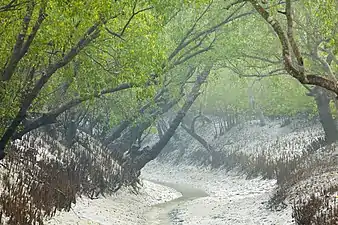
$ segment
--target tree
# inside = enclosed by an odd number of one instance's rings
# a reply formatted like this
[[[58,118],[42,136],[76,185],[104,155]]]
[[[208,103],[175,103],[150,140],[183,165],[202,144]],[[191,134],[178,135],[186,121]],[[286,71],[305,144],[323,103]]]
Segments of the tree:
[[[57,117],[64,112],[84,102],[125,89],[137,87],[142,89],[149,86],[149,74],[154,73],[160,76],[165,52],[158,44],[158,32],[170,15],[173,9],[181,7],[180,1],[153,1],[150,5],[142,1],[121,1],[113,2],[109,1],[85,3],[81,1],[66,2],[52,1],[31,1],[23,3],[16,1],[12,1],[1,7],[0,16],[3,23],[0,33],[2,41],[0,45],[1,53],[1,99],[0,120],[2,125],[0,131],[0,158],[4,157],[6,147],[9,141],[20,137],[24,134],[45,124],[55,123]]]
[[[316,85],[324,88],[338,94],[338,86],[335,81],[329,78],[322,76],[318,75],[308,74],[305,68],[303,57],[294,36],[294,25],[291,0],[287,0],[285,6],[285,11],[282,13],[286,16],[287,28],[283,30],[282,23],[278,20],[257,1],[255,0],[248,0],[254,8],[268,24],[272,27],[279,39],[282,47],[282,56],[285,68],[288,73],[299,81],[300,83],[308,85]]]
[[[187,17],[185,23],[186,27],[181,32],[173,33],[172,31],[174,28],[179,29],[183,28],[181,20],[184,15],[191,13],[189,8],[185,8],[174,17],[171,20],[167,25],[168,32],[165,32],[163,39],[170,48],[167,60],[164,67],[165,72],[163,76],[162,86],[158,86],[157,94],[150,102],[156,103],[154,107],[147,101],[140,109],[135,110],[141,114],[136,113],[126,121],[121,122],[119,126],[114,128],[106,140],[106,144],[111,143],[110,147],[121,152],[120,156],[139,140],[143,132],[151,126],[155,122],[156,118],[160,116],[176,105],[185,94],[185,87],[187,83],[191,83],[190,79],[194,73],[196,67],[207,59],[208,62],[219,60],[219,58],[211,59],[208,53],[213,51],[213,47],[217,41],[217,37],[216,33],[223,27],[240,18],[249,14],[240,11],[241,7],[217,20],[211,20],[206,15],[212,14],[211,7],[217,7],[217,3],[210,2],[206,7],[201,9],[199,14],[193,14]],[[200,26],[204,22],[208,22],[208,26]]]
[[[295,17],[291,1],[286,1],[286,4],[281,6],[277,9],[272,9],[259,3],[258,1],[248,1],[265,21],[270,25],[277,36],[280,42],[282,49],[282,60],[285,71],[304,85],[316,85],[324,88],[337,94],[338,88],[336,79],[330,65],[335,57],[332,53],[328,53],[329,62],[321,58],[318,54],[318,43],[320,44],[325,39],[323,35],[315,38],[321,40],[313,42],[313,38],[307,46],[299,39],[311,39],[311,35],[304,30],[298,29],[299,34],[294,32],[294,19]],[[324,98],[328,98],[326,92],[318,91],[319,89],[316,88],[311,90],[311,87],[303,86],[310,90],[309,95],[315,97],[319,113],[324,130],[326,134],[326,138],[329,143],[335,141],[338,137],[338,131],[331,114],[329,104],[331,100],[324,100]],[[302,20],[309,24],[310,19],[308,11],[305,16],[301,16],[297,15],[296,18],[298,19],[297,24],[302,24]],[[300,49],[305,46],[309,48],[309,54],[314,61],[310,61]],[[314,70],[314,65],[319,62],[324,69],[319,71]],[[278,14],[284,16],[286,20],[279,19]],[[270,1],[269,4],[274,4],[274,1]],[[286,28],[283,28],[284,22]],[[283,10],[279,8],[284,8],[284,12]],[[330,36],[334,39],[334,36]]]
[[[175,117],[171,123],[167,131],[163,135],[161,139],[150,148],[148,147],[142,150],[142,154],[135,159],[133,163],[135,169],[140,170],[149,162],[157,157],[160,153],[164,147],[169,141],[174,134],[176,130],[180,124],[185,115],[196,99],[199,95],[199,91],[202,85],[206,80],[212,68],[212,65],[206,65],[197,77],[192,88],[179,111],[177,112]]]

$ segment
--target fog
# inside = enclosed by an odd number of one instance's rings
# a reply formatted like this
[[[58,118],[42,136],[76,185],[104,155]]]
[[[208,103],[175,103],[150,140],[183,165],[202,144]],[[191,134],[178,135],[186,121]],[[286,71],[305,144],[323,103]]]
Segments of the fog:
[[[338,190],[337,161],[338,119],[338,2],[313,0],[196,0],[192,1],[172,0],[67,1],[49,0],[7,0],[0,2],[0,224],[18,225],[54,224],[143,225],[254,225],[261,224],[332,225],[338,223],[338,208],[336,201]]]

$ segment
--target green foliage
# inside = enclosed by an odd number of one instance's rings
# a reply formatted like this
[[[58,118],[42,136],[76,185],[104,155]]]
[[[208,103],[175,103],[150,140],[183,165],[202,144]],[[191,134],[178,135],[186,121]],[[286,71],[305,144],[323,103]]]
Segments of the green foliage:
[[[8,62],[18,35],[22,30],[23,18],[31,12],[31,21],[28,26],[25,41],[32,31],[41,9],[45,11],[45,17],[28,51],[20,61],[10,81],[1,83],[0,94],[1,102],[0,113],[1,123],[7,125],[17,112],[22,100],[32,89],[35,84],[50,65],[61,60],[81,40],[88,29],[98,23],[99,36],[81,50],[74,59],[57,70],[42,89],[30,108],[30,112],[45,112],[77,97],[90,97],[90,101],[86,102],[81,107],[110,117],[110,123],[115,124],[122,119],[132,117],[144,103],[150,100],[161,87],[147,85],[151,74],[156,74],[159,83],[170,80],[168,96],[177,97],[185,80],[188,68],[212,63],[214,67],[213,76],[207,85],[202,88],[204,92],[197,102],[209,111],[226,110],[239,113],[253,112],[248,98],[251,92],[258,107],[268,115],[287,114],[292,115],[301,111],[311,111],[314,107],[313,100],[305,95],[306,90],[290,77],[284,76],[267,77],[263,79],[238,77],[245,75],[263,76],[276,69],[283,68],[280,58],[280,44],[274,33],[260,16],[251,14],[215,29],[210,29],[228,18],[240,4],[225,10],[232,1],[216,0],[209,7],[209,1],[176,0],[172,1],[159,0],[143,1],[82,1],[35,0],[31,2],[19,1],[22,5],[19,10],[0,13],[0,20],[2,24],[0,28],[0,66],[4,67]],[[307,10],[300,10],[296,16],[300,27],[307,17],[314,27],[305,28],[313,33],[318,28],[319,37],[331,37],[329,45],[333,47],[336,43],[337,7],[336,0],[303,2]],[[113,94],[106,95],[103,100],[95,100],[92,96],[103,90],[115,87],[125,83],[131,83],[137,86],[132,89]],[[170,63],[168,58],[182,40],[190,40],[202,31],[207,33],[187,44]],[[175,60],[182,58],[197,50],[205,48],[210,45],[210,49],[178,65],[174,65]],[[279,18],[285,18],[277,12],[283,6],[272,0],[266,2],[273,15]],[[235,15],[249,12],[252,8],[247,3]],[[313,64],[309,58],[305,58],[305,64]],[[97,110],[98,107],[109,109],[110,114],[103,110]],[[253,57],[258,55],[267,60],[258,60]],[[305,35],[297,35],[300,41]],[[193,81],[196,76],[192,76],[188,81]],[[338,65],[332,65],[334,72]],[[32,71],[34,71],[32,78],[29,78]],[[0,129],[3,134],[4,125]],[[184,88],[190,87],[187,83]]]
[[[299,84],[296,80],[286,75],[282,76],[267,77],[260,80],[256,78],[240,78],[239,76],[228,70],[220,70],[218,75],[208,84],[208,88],[206,100],[199,99],[200,102],[206,101],[205,105],[204,112],[212,114],[220,110],[231,113],[247,113],[251,114],[256,113],[250,104],[250,96],[253,95],[255,106],[260,108],[264,113],[266,115],[288,115],[292,116],[300,112],[310,112],[316,109],[315,103],[313,98],[306,96],[306,89]]]
[[[326,38],[330,38],[330,45],[335,47],[335,49],[338,49],[338,1],[336,0],[327,0],[323,1],[319,0],[314,0],[312,1],[303,1],[305,5],[311,14],[316,20],[316,24],[319,31],[323,33]]]
[[[286,76],[277,76],[263,79],[260,83],[261,87],[256,89],[257,97],[257,101],[267,115],[288,115],[292,116],[298,113],[303,112],[311,112],[316,109],[315,103],[312,97],[307,96],[306,93],[309,91],[303,87],[298,81],[293,78],[289,76],[285,75]]]
[[[123,83],[131,83],[138,87],[131,91],[132,99],[122,94],[118,96],[124,103],[135,107],[135,100],[144,100],[154,95],[155,88],[145,86],[150,74],[155,73],[161,78],[164,63],[168,54],[168,49],[160,36],[162,30],[168,19],[184,5],[193,5],[197,8],[205,1],[166,1],[162,0],[144,1],[89,1],[77,0],[73,1],[43,0],[34,1],[18,1],[21,5],[18,10],[6,12],[0,12],[0,20],[2,25],[0,29],[0,63],[1,68],[6,66],[12,54],[18,34],[23,34],[26,41],[36,25],[41,12],[44,18],[27,52],[19,62],[11,79],[5,82],[1,82],[0,94],[1,100],[0,116],[1,120],[0,135],[11,119],[18,111],[23,98],[31,91],[34,85],[42,76],[50,65],[62,60],[68,52],[73,51],[76,45],[91,27],[98,24],[99,36],[81,50],[74,59],[62,66],[57,70],[44,86],[31,107],[29,111],[38,112],[46,112],[77,96],[83,97],[92,96],[102,90],[115,87]],[[27,32],[23,31],[24,18],[30,19],[27,28]]]
[[[220,110],[232,112],[238,112],[238,113],[247,111],[250,108],[248,99],[248,95],[247,91],[249,86],[249,80],[245,79],[242,79],[235,75],[232,75],[230,71],[222,69],[224,70],[219,70],[217,74],[213,74],[214,78],[208,84],[207,89],[207,93],[205,99],[200,98],[200,101],[207,101],[202,104],[205,104],[205,109],[202,111],[206,110],[211,113]]]

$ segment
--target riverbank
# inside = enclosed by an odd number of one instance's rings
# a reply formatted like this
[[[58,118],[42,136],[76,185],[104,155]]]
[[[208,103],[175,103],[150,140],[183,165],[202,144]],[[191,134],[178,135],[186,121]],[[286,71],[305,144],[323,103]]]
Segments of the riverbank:
[[[291,208],[287,208],[282,211],[272,211],[267,208],[268,201],[276,185],[276,180],[263,180],[259,178],[248,180],[234,173],[226,173],[222,170],[211,171],[204,167],[198,168],[194,166],[182,166],[176,167],[169,164],[159,163],[155,161],[146,166],[142,171],[143,178],[180,184],[188,184],[195,188],[205,190],[209,196],[181,203],[169,213],[172,224],[179,225],[194,225],[198,224],[205,225],[269,225],[273,224],[286,225],[294,224],[291,215]]]
[[[180,166],[176,167],[169,164],[165,164],[154,161],[145,167],[142,171],[143,186],[139,195],[134,195],[126,189],[119,191],[113,196],[92,200],[81,198],[70,212],[62,212],[48,222],[49,225],[68,225],[75,224],[109,225],[113,224],[124,225],[130,224],[159,225],[193,225],[197,224],[206,225],[259,225],[269,225],[273,224],[286,225],[294,224],[291,217],[291,208],[278,212],[274,212],[267,209],[267,203],[272,192],[276,186],[275,181],[271,180],[254,179],[248,180],[234,173],[226,173],[222,170],[210,170],[204,167],[198,168],[194,166]]]
[[[209,196],[206,192],[198,188],[194,188],[187,184],[180,184],[168,182],[157,181],[151,180],[152,182],[168,187],[173,188],[183,195],[180,197],[164,203],[154,205],[146,214],[146,218],[147,222],[145,225],[171,225],[176,219],[173,213],[179,206],[187,202],[202,198]]]
[[[294,224],[291,207],[293,203],[292,193],[299,193],[298,187],[302,180],[310,179],[310,187],[314,186],[312,180],[316,171],[309,170],[309,168],[322,163],[327,167],[327,160],[322,157],[326,149],[320,148],[322,131],[318,128],[318,124],[313,124],[307,127],[302,127],[299,122],[285,126],[281,126],[279,121],[274,121],[263,127],[249,123],[235,127],[223,136],[213,139],[210,126],[200,127],[199,133],[213,144],[223,158],[225,163],[221,169],[211,169],[210,164],[206,163],[209,156],[207,151],[195,140],[185,134],[181,133],[181,141],[171,143],[171,149],[157,159],[149,163],[142,171],[141,175],[142,179],[154,181],[158,184],[147,181],[139,196],[134,195],[123,190],[112,197],[90,201],[86,199],[79,200],[72,213],[61,214],[65,217],[55,218],[53,225],[76,224],[117,224],[124,225],[128,224],[165,225],[194,225],[198,224],[205,225],[289,225]],[[280,202],[285,200],[289,203],[285,209],[277,211],[271,211],[268,207],[268,203],[275,191],[282,188],[286,191]],[[243,153],[242,157],[231,157],[232,152],[236,154]],[[270,172],[272,179],[261,179]],[[306,196],[319,191],[305,191]],[[254,172],[250,177],[255,179],[246,179],[249,172]],[[207,195],[199,193],[195,194],[196,190],[207,193]],[[304,152],[312,153],[305,158]],[[277,180],[285,182],[277,185]],[[177,192],[183,192],[183,197]],[[229,151],[230,155],[223,155]],[[313,149],[317,154],[312,154]],[[183,184],[183,190],[179,189]],[[320,163],[317,158],[321,159]]]
[[[146,214],[154,205],[163,203],[181,197],[181,194],[172,188],[144,180],[143,181],[143,186],[138,195],[133,194],[129,189],[122,189],[112,196],[100,197],[99,199],[91,200],[87,198],[79,198],[70,212],[60,212],[54,217],[45,223],[49,225],[72,225],[76,224],[81,225],[110,225],[114,224],[119,225],[134,225],[147,224]]]

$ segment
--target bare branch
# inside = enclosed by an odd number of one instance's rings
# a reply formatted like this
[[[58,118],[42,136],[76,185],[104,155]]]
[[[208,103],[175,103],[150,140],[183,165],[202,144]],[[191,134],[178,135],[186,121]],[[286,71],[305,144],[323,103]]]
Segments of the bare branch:
[[[108,27],[105,27],[105,30],[110,34],[113,36],[117,37],[124,41],[126,40],[119,34],[110,30]]]
[[[25,134],[41,126],[49,124],[55,123],[58,116],[64,112],[80,104],[81,103],[93,98],[99,98],[104,95],[113,93],[133,87],[133,85],[126,83],[127,84],[122,84],[114,88],[106,89],[93,95],[86,96],[82,97],[78,97],[71,100],[66,103],[63,104],[59,107],[46,113],[45,113],[40,117],[32,121],[28,122],[26,122],[25,127],[22,131],[19,132],[14,135],[14,139],[20,138]]]
[[[323,49],[321,48],[319,49],[327,53],[329,58],[330,56],[334,62],[338,65],[338,59],[335,54],[334,54],[332,50],[328,49]]]
[[[277,76],[286,75],[285,70],[284,68],[280,68],[269,72],[265,74],[262,74],[257,72],[257,74],[252,74],[246,75],[244,74],[238,76],[242,77],[256,77],[261,78],[270,77]]]
[[[283,30],[279,22],[268,13],[257,1],[258,0],[248,0],[253,6],[258,13],[265,19],[267,23],[271,25],[278,37],[282,45],[282,49],[284,62],[285,67],[288,73],[297,79],[302,83],[307,83],[309,82],[303,72],[298,70],[298,68],[294,67],[290,50],[290,44],[287,35]]]
[[[168,59],[170,61],[178,54],[183,47],[180,47],[184,45],[184,43],[189,36],[195,29],[199,21],[200,21],[210,8],[213,2],[214,1],[210,1],[210,2],[203,12],[201,14],[196,20],[192,26],[187,32],[181,40],[177,47],[176,48],[170,55]]]
[[[22,22],[22,28],[17,37],[16,42],[14,46],[13,51],[9,60],[6,64],[2,72],[0,80],[4,81],[8,81],[12,76],[16,68],[18,63],[24,55],[22,53],[22,48],[29,26],[34,9],[34,3],[33,1],[29,3],[27,3],[27,7],[26,14]]]
[[[132,10],[132,15],[131,15],[126,23],[122,29],[120,33],[115,32],[110,30],[109,28],[105,26],[105,30],[110,34],[124,41],[126,40],[123,37],[124,34],[127,28],[128,27],[135,16],[140,13],[148,10],[153,9],[153,6],[151,6],[146,8],[140,9],[142,10],[135,11],[137,4],[137,0],[136,0]],[[116,17],[117,16],[113,17],[116,18]]]
[[[191,35],[192,31],[188,31],[187,35],[184,36],[179,44],[171,54],[170,57],[171,60],[181,51],[186,47],[193,42],[206,35],[208,35],[216,31],[221,27],[224,25],[243,17],[250,15],[254,13],[254,11],[252,11],[240,14],[236,16],[235,16],[245,4],[245,2],[235,10],[229,15],[221,22],[213,26],[195,34],[189,39],[188,40],[190,33]]]
[[[16,8],[19,6],[24,4],[25,3],[27,2],[15,3],[18,1],[16,0],[12,0],[7,4],[5,5],[0,7],[0,12],[4,12],[9,11],[19,10],[19,8]]]
[[[120,36],[123,36],[124,33],[127,28],[131,22],[134,17],[138,14],[140,13],[154,8],[153,6],[148,7],[137,11],[135,12],[136,7],[137,3],[137,1],[135,1],[135,4],[133,8],[133,12],[131,16],[125,25],[120,33]]]
[[[291,46],[296,58],[298,64],[302,69],[304,65],[302,56],[294,38],[293,29],[293,18],[291,8],[291,0],[286,0],[285,14],[287,19],[287,35]],[[303,71],[299,71],[303,73],[304,73],[304,69]]]
[[[226,7],[224,8],[227,10],[228,10],[235,5],[245,2],[245,0],[238,0],[230,4]]]
[[[278,64],[283,62],[284,61],[280,60],[275,61],[271,59],[255,55],[249,55],[245,53],[243,53],[242,56],[239,57],[245,57],[258,60],[266,62],[273,64]]]
[[[189,54],[193,51],[200,47],[203,43],[203,42],[208,36],[207,34],[205,35],[197,42],[195,46],[192,47],[188,50],[179,56],[179,58],[175,61],[179,61],[180,60],[185,56]]]
[[[212,46],[216,40],[216,36],[215,36],[211,43],[206,47],[195,52],[181,59],[180,57],[174,64],[175,66],[181,64],[194,57],[200,54],[210,50],[212,47]]]
[[[334,74],[330,65],[326,60],[319,56],[318,51],[318,45],[316,45],[312,55],[313,55],[314,58],[320,62],[320,63],[323,67],[325,72],[328,73],[329,77],[334,80],[337,81],[337,79]]]
[[[87,55],[92,61],[93,59],[93,62],[100,66],[103,70],[109,73],[113,73],[114,75],[118,74],[115,70],[115,72],[108,69],[97,60],[88,53],[86,52],[84,52],[86,56]]]

